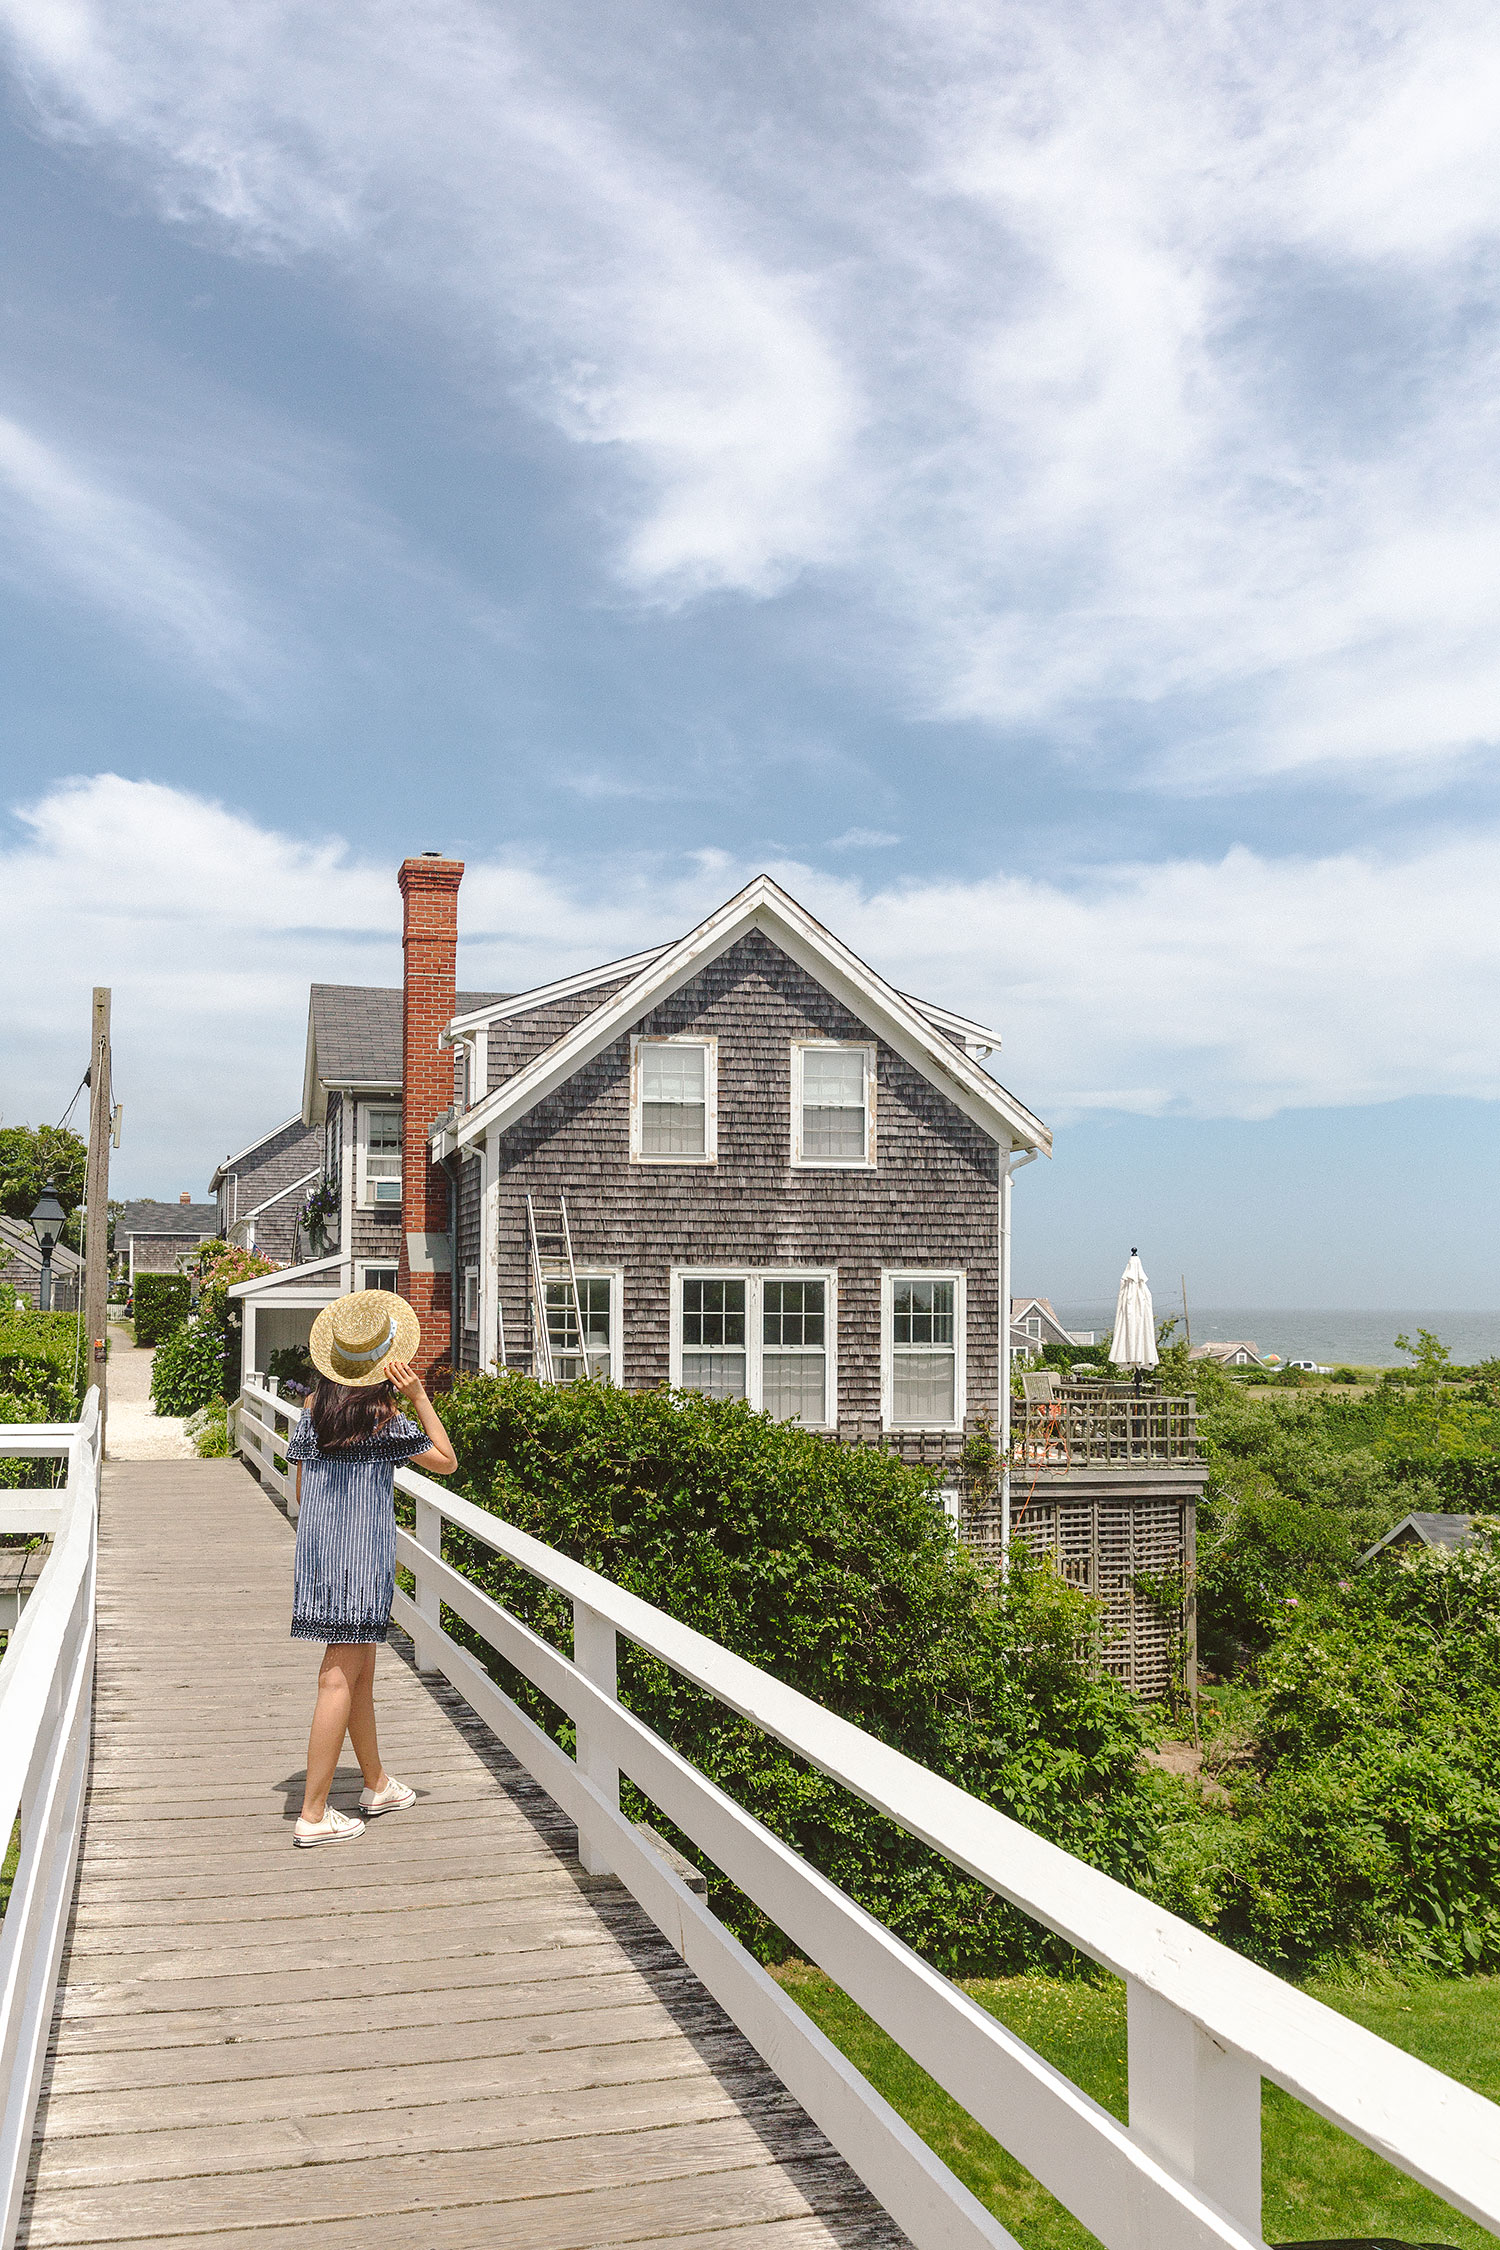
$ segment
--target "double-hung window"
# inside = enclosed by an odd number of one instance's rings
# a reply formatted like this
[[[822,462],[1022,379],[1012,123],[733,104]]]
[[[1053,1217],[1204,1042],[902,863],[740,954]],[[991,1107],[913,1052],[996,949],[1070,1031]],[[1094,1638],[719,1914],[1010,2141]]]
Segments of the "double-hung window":
[[[897,1272],[883,1276],[884,1418],[888,1426],[898,1428],[961,1429],[964,1413],[964,1311],[963,1276],[955,1273]]]
[[[831,1168],[867,1168],[875,1162],[876,1059],[874,1046],[859,1043],[794,1041],[791,1067],[793,1162],[799,1166]]]
[[[577,1308],[571,1278],[544,1280],[547,1336],[555,1380],[568,1384],[588,1377],[617,1382],[622,1378],[618,1354],[619,1326],[616,1308],[617,1274],[580,1273],[577,1277]],[[581,1337],[578,1314],[582,1316]]]
[[[399,1207],[402,1199],[402,1113],[399,1105],[362,1104],[360,1108],[360,1203],[366,1207]]]
[[[827,1282],[821,1277],[782,1278],[766,1276],[761,1283],[762,1406],[778,1420],[797,1419],[809,1427],[823,1426],[827,1420]]]
[[[679,1036],[652,1038],[636,1035],[631,1042],[632,1081],[630,1154],[633,1161],[655,1163],[710,1163],[716,1160],[716,1039]]]
[[[674,1386],[717,1399],[740,1398],[782,1420],[796,1419],[810,1427],[830,1427],[834,1420],[835,1277],[831,1272],[801,1273],[674,1272],[672,1379]]]
[[[463,1283],[463,1327],[466,1332],[477,1331],[479,1324],[479,1270],[477,1266],[469,1265],[464,1268]]]

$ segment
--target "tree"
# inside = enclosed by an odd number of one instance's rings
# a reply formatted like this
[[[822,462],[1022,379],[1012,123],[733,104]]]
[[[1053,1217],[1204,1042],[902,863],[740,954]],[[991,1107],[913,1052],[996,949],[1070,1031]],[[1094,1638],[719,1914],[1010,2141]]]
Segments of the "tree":
[[[84,1199],[87,1151],[85,1142],[68,1128],[11,1126],[0,1128],[0,1208],[7,1216],[27,1222],[49,1178],[69,1219],[65,1240],[76,1243],[75,1209]]]

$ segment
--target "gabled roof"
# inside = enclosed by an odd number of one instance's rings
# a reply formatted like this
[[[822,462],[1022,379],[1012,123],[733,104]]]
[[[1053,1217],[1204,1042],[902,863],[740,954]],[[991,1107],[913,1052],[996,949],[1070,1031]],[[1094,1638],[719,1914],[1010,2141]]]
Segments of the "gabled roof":
[[[1392,1545],[1415,1545],[1452,1551],[1467,1545],[1473,1534],[1473,1518],[1465,1514],[1417,1511],[1409,1513],[1359,1559],[1359,1568]]]
[[[1033,1114],[984,1072],[913,1004],[847,948],[768,876],[761,874],[683,939],[651,956],[637,974],[531,1062],[459,1118],[437,1128],[434,1137],[441,1152],[470,1143],[492,1129],[505,1130],[751,929],[762,931],[1002,1146],[1051,1152],[1051,1133]]]
[[[116,1239],[138,1235],[174,1236],[178,1235],[198,1237],[215,1234],[218,1223],[217,1203],[159,1203],[135,1199],[124,1204],[116,1221]]]
[[[309,1126],[322,1120],[327,1089],[400,1093],[402,1081],[402,990],[395,988],[314,984],[310,990],[302,1117]],[[503,993],[465,992],[455,995],[455,1012],[461,1015],[507,999]]]
[[[209,1183],[210,1192],[215,1191],[226,1174],[287,1130],[302,1123],[301,1114],[297,1113],[261,1135],[255,1141],[223,1159],[215,1169]]]
[[[12,1257],[18,1257],[23,1265],[41,1268],[41,1251],[29,1222],[0,1214],[0,1266],[7,1264]],[[52,1257],[53,1271],[59,1275],[82,1271],[83,1259],[68,1245],[60,1240],[54,1247]]]
[[[311,1283],[326,1281],[334,1295],[338,1294],[338,1270],[343,1262],[341,1252],[332,1252],[320,1258],[289,1267],[278,1267],[268,1274],[252,1277],[229,1288],[226,1295],[238,1299],[265,1294],[307,1281]]]

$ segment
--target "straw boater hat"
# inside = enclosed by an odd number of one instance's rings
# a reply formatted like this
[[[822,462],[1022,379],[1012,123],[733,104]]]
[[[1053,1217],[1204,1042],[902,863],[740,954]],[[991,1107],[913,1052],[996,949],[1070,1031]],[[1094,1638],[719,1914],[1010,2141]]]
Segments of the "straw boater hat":
[[[318,1313],[311,1331],[308,1353],[320,1373],[345,1386],[368,1386],[384,1380],[390,1360],[409,1361],[420,1340],[420,1322],[411,1307],[393,1292],[371,1289],[344,1295]]]

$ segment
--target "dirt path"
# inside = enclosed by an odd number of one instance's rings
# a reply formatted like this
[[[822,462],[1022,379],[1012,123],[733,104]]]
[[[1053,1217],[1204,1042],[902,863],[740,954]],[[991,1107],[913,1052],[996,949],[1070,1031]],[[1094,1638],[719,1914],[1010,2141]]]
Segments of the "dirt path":
[[[111,1458],[122,1460],[169,1460],[193,1457],[193,1447],[184,1434],[183,1418],[158,1416],[150,1403],[150,1382],[155,1350],[135,1346],[127,1330],[112,1325],[109,1331],[112,1347],[108,1364],[109,1395],[106,1451]]]

